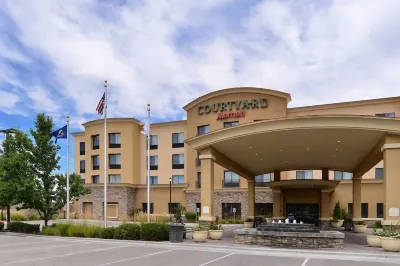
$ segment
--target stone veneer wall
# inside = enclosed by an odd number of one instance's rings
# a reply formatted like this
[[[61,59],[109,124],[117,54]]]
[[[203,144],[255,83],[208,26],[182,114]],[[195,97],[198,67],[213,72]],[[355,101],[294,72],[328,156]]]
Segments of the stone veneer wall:
[[[215,215],[222,217],[222,203],[241,203],[241,217],[238,217],[239,220],[241,218],[244,219],[248,216],[248,195],[247,191],[242,191],[244,192],[238,191],[219,191],[214,193],[214,199]],[[188,211],[196,212],[196,204],[201,202],[200,190],[199,192],[187,192],[187,203],[186,207]],[[256,191],[255,195],[255,199],[256,203],[273,203],[273,193],[270,189],[266,191]]]
[[[129,215],[135,207],[136,199],[136,195],[135,188],[128,187],[124,186],[107,186],[107,203],[118,203],[119,216],[118,219],[121,220]],[[88,187],[91,191],[91,193],[87,195],[83,196],[79,199],[79,209],[78,213],[80,218],[83,217],[83,202],[93,202],[93,214],[92,219],[97,220],[102,220],[103,218],[104,191],[104,187],[95,187]]]

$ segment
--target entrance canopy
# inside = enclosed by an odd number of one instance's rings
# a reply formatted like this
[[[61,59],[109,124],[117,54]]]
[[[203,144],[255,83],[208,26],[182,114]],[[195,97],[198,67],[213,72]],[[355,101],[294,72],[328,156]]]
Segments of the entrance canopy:
[[[400,123],[399,119],[364,116],[345,116],[307,116],[260,121],[214,131],[206,134],[189,139],[185,142],[202,154],[211,153],[217,163],[249,179],[253,179],[255,175],[270,173],[274,171],[325,169],[356,173],[360,177],[382,159],[381,147],[387,142],[387,135],[400,135]]]

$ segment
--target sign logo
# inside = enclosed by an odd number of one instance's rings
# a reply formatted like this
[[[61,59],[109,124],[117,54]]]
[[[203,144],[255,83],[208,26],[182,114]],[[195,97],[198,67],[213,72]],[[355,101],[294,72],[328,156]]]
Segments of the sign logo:
[[[64,135],[63,130],[61,129],[58,131],[57,138],[62,138]]]

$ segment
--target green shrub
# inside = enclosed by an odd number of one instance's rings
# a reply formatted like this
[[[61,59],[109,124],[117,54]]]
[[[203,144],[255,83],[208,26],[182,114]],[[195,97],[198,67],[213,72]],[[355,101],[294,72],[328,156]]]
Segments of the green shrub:
[[[227,223],[226,220],[221,219],[219,222],[221,224],[226,224]]]
[[[24,215],[20,213],[11,213],[11,221],[26,221],[26,219],[25,215]]]
[[[27,215],[27,220],[32,221],[40,220],[40,219],[39,215],[35,214],[31,214]]]
[[[100,233],[103,227],[96,225],[85,224],[84,227],[84,236],[90,238],[100,238]]]
[[[83,237],[85,236],[84,231],[84,227],[81,225],[76,225],[72,224],[68,229],[67,234],[71,237]]]
[[[169,228],[168,224],[162,223],[145,223],[140,226],[140,236],[142,240],[149,241],[165,241],[169,239]],[[185,215],[186,217],[186,212]]]
[[[114,227],[110,227],[108,228],[101,228],[100,234],[100,238],[105,239],[113,239],[114,237],[115,229]]]
[[[40,233],[40,224],[29,224],[25,223],[24,226],[24,233],[32,234],[35,233]]]
[[[11,222],[7,224],[7,229],[12,232],[20,232],[20,233],[24,232],[25,223],[18,221],[14,222]]]
[[[189,222],[195,222],[197,217],[197,214],[194,212],[185,212],[185,217],[188,221]]]
[[[115,239],[132,240],[139,240],[140,238],[140,229],[139,225],[135,224],[130,224],[126,223],[128,224],[123,224],[116,228],[114,233],[114,237]]]
[[[2,222],[0,222],[0,230],[1,232],[4,228],[4,223]]]
[[[44,235],[51,236],[56,236],[57,234],[57,229],[54,227],[45,227],[42,232]]]
[[[67,223],[61,223],[56,225],[56,232],[57,236],[68,236],[68,231],[71,226],[71,224]]]
[[[333,220],[335,220],[336,221],[341,219],[341,209],[339,201],[337,201],[334,208],[333,213]]]

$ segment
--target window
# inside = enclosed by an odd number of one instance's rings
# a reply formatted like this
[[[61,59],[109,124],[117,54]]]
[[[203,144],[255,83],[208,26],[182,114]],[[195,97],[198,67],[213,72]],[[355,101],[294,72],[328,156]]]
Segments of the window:
[[[109,154],[109,168],[112,169],[121,169],[121,155],[119,154]]]
[[[146,203],[142,203],[142,211],[145,213],[147,213],[147,201]],[[150,203],[150,214],[153,214],[154,212],[154,204],[152,203]]]
[[[270,182],[271,180],[271,174],[262,174],[264,175],[259,175],[255,177],[255,187],[266,187],[266,183]]]
[[[241,203],[222,203],[222,219],[241,219]]]
[[[150,135],[150,150],[158,149],[158,135]]]
[[[150,176],[150,183],[151,185],[155,185],[158,184],[158,176]]]
[[[201,213],[201,203],[196,203],[196,208],[195,212],[197,213]]]
[[[100,160],[99,155],[94,155],[96,156],[92,156],[92,169],[95,170],[99,170],[99,164]]]
[[[353,215],[353,203],[348,203],[348,213],[349,215]]]
[[[158,170],[158,156],[156,155],[154,156],[150,156],[150,170]]]
[[[99,175],[95,175],[93,176],[92,177],[92,183],[95,184],[100,183],[100,176]]]
[[[368,203],[361,203],[361,218],[368,218]]]
[[[197,175],[196,188],[201,188],[201,172],[197,172]]]
[[[239,187],[240,185],[240,177],[236,173],[229,171],[224,171],[224,174],[223,187]]]
[[[334,171],[334,180],[351,180],[352,178],[352,173],[338,171]]]
[[[180,203],[168,203],[168,213],[173,213],[175,212],[175,208],[176,210],[180,205]],[[172,210],[171,208],[172,205]]]
[[[85,155],[85,142],[80,142],[80,155]]]
[[[201,166],[200,154],[201,153],[197,152],[197,158],[195,158],[195,163],[196,167]]]
[[[121,179],[120,175],[109,175],[109,183],[112,184],[117,184],[121,183]]]
[[[172,184],[184,184],[184,176],[182,175],[173,175],[172,178]]]
[[[99,149],[99,135],[95,135],[93,136],[92,137],[92,148],[93,150],[98,149]]]
[[[383,179],[384,177],[384,168],[375,168],[375,178],[378,179]]]
[[[384,207],[383,203],[377,203],[377,216],[375,217],[380,218],[384,218]]]
[[[172,157],[172,169],[184,169],[184,154],[173,154]]]
[[[255,215],[257,216],[261,216],[272,215],[273,213],[273,203],[255,203]]]
[[[296,171],[296,179],[312,179],[313,177],[313,171],[309,170],[305,171]]]
[[[184,133],[182,132],[180,133],[173,133],[172,136],[172,148],[177,148],[184,147]]]
[[[381,117],[387,117],[394,118],[395,116],[395,112],[390,112],[392,113],[383,113],[377,114],[374,116]]]
[[[85,173],[85,160],[80,160],[80,173]]]
[[[224,128],[227,128],[239,125],[239,122],[238,121],[234,121],[232,122],[224,122]]]
[[[199,126],[197,130],[198,135],[201,135],[206,134],[210,132],[210,125],[202,125],[204,126]]]
[[[80,181],[81,184],[85,184],[85,179],[83,178],[81,178]]]
[[[110,133],[109,136],[109,148],[120,148],[121,146],[121,138],[119,133]]]

